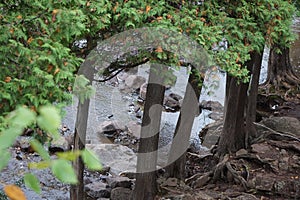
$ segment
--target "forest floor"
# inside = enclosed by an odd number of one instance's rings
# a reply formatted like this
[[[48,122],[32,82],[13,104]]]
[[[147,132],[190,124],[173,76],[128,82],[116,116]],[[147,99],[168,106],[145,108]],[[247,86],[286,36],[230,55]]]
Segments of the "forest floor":
[[[260,137],[255,141],[246,149],[242,149],[235,153],[230,155],[226,155],[222,160],[215,160],[213,155],[208,153],[202,154],[188,153],[188,159],[187,163],[188,173],[185,183],[176,182],[176,180],[163,180],[160,187],[161,195],[158,199],[180,199],[191,200],[228,199],[238,199],[242,200],[247,199],[251,200],[260,199],[300,199],[300,135],[293,135],[275,131],[271,129],[258,129]],[[291,101],[283,102],[274,110],[270,109],[268,114],[271,116],[282,116],[293,117],[300,120],[300,106],[299,99],[295,99]],[[266,110],[264,110],[263,114],[266,114]]]

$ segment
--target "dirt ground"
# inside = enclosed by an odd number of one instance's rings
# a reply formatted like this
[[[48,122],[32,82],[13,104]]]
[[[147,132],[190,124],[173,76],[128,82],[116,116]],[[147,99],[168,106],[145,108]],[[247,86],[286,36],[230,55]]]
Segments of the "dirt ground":
[[[248,149],[242,149],[231,155],[227,155],[220,161],[215,160],[212,154],[201,155],[193,153],[188,153],[187,171],[188,171],[186,183],[175,182],[177,180],[164,180],[160,188],[161,196],[157,199],[183,199],[187,200],[232,199],[238,199],[242,200],[247,199],[251,200],[260,199],[276,199],[280,200],[291,199],[300,199],[300,137],[291,137],[278,133],[264,130],[260,132],[261,137],[254,142]],[[268,112],[263,111],[263,115],[276,116],[287,116],[294,117],[300,120],[300,104],[296,101],[284,102],[278,103],[275,110],[271,107],[275,105],[269,105]],[[221,177],[221,179],[215,179],[215,177]]]

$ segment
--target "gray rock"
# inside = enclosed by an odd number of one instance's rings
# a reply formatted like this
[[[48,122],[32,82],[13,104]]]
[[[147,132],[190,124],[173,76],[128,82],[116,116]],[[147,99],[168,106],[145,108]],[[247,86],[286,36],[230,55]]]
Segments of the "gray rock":
[[[109,184],[112,189],[118,187],[129,188],[130,190],[133,184],[133,180],[132,180],[127,177],[122,177],[116,176],[118,177],[111,177],[107,179],[107,183]]]
[[[125,82],[126,86],[128,86],[130,88],[135,89],[135,90],[140,88],[142,84],[143,84],[147,81],[146,80],[144,77],[137,75],[128,75],[130,76],[126,77]]]
[[[267,118],[259,122],[270,128],[276,131],[285,133],[289,133],[295,135],[296,137],[300,137],[300,122],[297,118],[289,117],[270,117],[272,118]]]
[[[29,147],[30,147],[30,143],[29,143],[32,138],[33,137],[27,136],[18,136],[14,144],[14,147],[21,147],[19,148],[23,151],[28,151]]]
[[[181,105],[180,104],[179,100],[176,100],[169,96],[168,96],[164,98],[164,106],[167,106],[165,107],[170,108],[175,111],[179,110]]]
[[[107,186],[107,184],[100,182],[95,182],[85,185],[85,190],[87,195],[92,198],[97,199],[95,198],[100,198],[104,197],[105,198],[109,198],[110,196],[110,190]]]
[[[146,98],[147,84],[148,83],[145,83],[141,85],[139,93],[139,95],[144,101]]]
[[[176,187],[178,184],[178,179],[176,178],[169,178],[165,180],[162,184],[162,186],[172,187]]]
[[[110,168],[110,172],[115,175],[117,175],[125,171],[130,172],[136,172],[136,168],[137,158],[136,154],[129,148],[125,146],[117,144],[87,144],[86,147],[94,152],[98,155],[101,162],[103,166],[109,166]]]
[[[211,119],[212,119],[216,121],[224,119],[223,118],[223,113],[217,112],[213,112],[211,113],[207,116]]]
[[[239,156],[248,154],[248,151],[244,149],[241,149],[236,152],[236,156]]]
[[[62,152],[70,150],[70,144],[68,140],[64,136],[60,136],[58,139],[51,141],[51,145],[49,147],[49,151],[53,153],[58,152]]]
[[[222,132],[223,122],[224,121],[220,120],[207,125],[200,131],[199,136],[202,142],[202,145],[208,148],[210,148],[217,143],[218,140]]]
[[[113,189],[112,188],[111,195],[110,199],[113,200],[131,200],[132,196],[132,190],[128,189],[128,188],[117,187]]]
[[[200,107],[203,109],[210,110],[214,112],[223,112],[223,107],[221,103],[217,101],[207,101],[203,100],[200,104]]]
[[[98,128],[97,133],[100,134],[110,135],[114,134],[114,133],[119,131],[120,132],[125,130],[126,129],[124,125],[122,125],[119,121],[115,120],[107,120],[109,121],[105,121],[100,124]]]
[[[137,138],[140,138],[141,129],[141,125],[136,122],[132,121],[128,123],[128,130],[131,134],[133,136]]]
[[[255,144],[252,144],[251,146],[252,152],[257,153],[265,153],[271,151],[271,149],[269,145],[265,143],[259,143]]]

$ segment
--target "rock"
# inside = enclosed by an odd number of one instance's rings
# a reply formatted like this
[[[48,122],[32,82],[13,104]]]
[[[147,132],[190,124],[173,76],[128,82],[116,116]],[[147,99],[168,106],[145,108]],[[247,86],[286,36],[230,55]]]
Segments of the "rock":
[[[141,129],[141,125],[136,122],[132,121],[128,123],[128,130],[131,134],[133,136],[137,138],[140,138]]]
[[[137,75],[129,75],[125,80],[126,87],[127,86],[135,90],[140,88],[142,84],[143,84],[147,81],[146,80],[144,77]]]
[[[136,172],[136,169],[137,157],[133,150],[125,146],[117,144],[87,144],[86,147],[94,152],[98,155],[101,162],[103,166],[108,166],[110,167],[110,171],[113,175],[117,175],[125,171],[130,172]]]
[[[164,98],[164,106],[168,109],[172,111],[177,111],[179,110],[181,106],[179,100],[176,100],[169,96],[168,96]]]
[[[215,112],[210,113],[208,116],[211,120],[212,119],[216,121],[224,119],[223,118],[223,113]]]
[[[223,122],[224,121],[220,120],[207,125],[200,131],[199,136],[202,143],[201,144],[206,147],[209,148],[216,144],[222,132]]]
[[[86,194],[90,197],[94,199],[99,198],[105,197],[103,198],[109,198],[110,196],[110,190],[107,186],[107,184],[100,182],[95,182],[85,185],[85,188]]]
[[[193,187],[196,188],[200,188],[206,184],[211,180],[211,178],[209,174],[210,173],[207,173],[195,180],[194,184],[193,182]]]
[[[141,85],[139,93],[140,99],[141,97],[144,101],[146,98],[147,84],[148,83],[145,83]]]
[[[126,129],[125,126],[121,125],[121,123],[119,121],[115,120],[107,120],[109,121],[105,121],[100,124],[98,129],[97,132],[99,134],[103,134],[107,136],[108,137],[112,136],[114,133],[124,131]]]
[[[183,97],[179,95],[174,93],[170,93],[169,97],[173,98],[174,100],[179,101],[182,99],[183,99]]]
[[[199,199],[197,198],[196,198],[193,196],[189,194],[183,194],[179,195],[173,194],[171,195],[167,195],[166,197],[162,197],[161,200],[190,200]],[[202,199],[201,197],[200,199]]]
[[[259,122],[270,128],[276,131],[286,133],[290,133],[296,136],[296,137],[300,137],[300,122],[297,118],[289,117],[270,117],[272,118],[267,118]]]
[[[255,181],[255,188],[259,190],[271,192],[273,190],[274,182],[275,184],[275,179],[268,176],[266,176],[263,174],[258,174],[255,178],[254,183]]]
[[[260,199],[251,194],[244,193],[235,198],[230,198],[233,200],[258,200]]]
[[[244,149],[241,149],[239,150],[235,153],[237,157],[239,156],[248,154],[248,151]]]
[[[132,198],[132,190],[128,189],[129,188],[115,187],[117,188],[112,189],[110,199],[113,200],[131,200]]]
[[[52,153],[58,152],[62,152],[70,150],[70,146],[69,141],[65,138],[67,137],[61,136],[58,139],[51,141],[51,143],[49,147],[49,151]]]
[[[162,186],[171,187],[176,187],[178,184],[178,179],[176,178],[169,178],[165,180],[162,184]]]
[[[268,144],[264,143],[256,143],[258,144],[253,144],[251,145],[252,151],[252,152],[257,153],[262,153],[262,154],[270,151],[271,150]]]
[[[214,112],[223,112],[223,107],[221,103],[217,101],[207,101],[203,100],[200,104],[200,108],[213,111]]]
[[[27,136],[18,136],[13,146],[15,147],[19,147],[22,151],[26,151],[27,152],[30,148],[30,143],[29,143],[32,138],[33,137]]]
[[[118,187],[128,188],[131,189],[133,184],[133,180],[132,180],[127,177],[122,177],[116,176],[118,177],[109,178],[107,179],[107,183],[109,184],[112,189]]]

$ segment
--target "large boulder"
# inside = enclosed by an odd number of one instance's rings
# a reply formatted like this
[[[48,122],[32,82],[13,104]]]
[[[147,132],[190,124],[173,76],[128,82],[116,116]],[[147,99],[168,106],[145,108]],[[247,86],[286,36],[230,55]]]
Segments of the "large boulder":
[[[210,148],[217,143],[218,140],[221,135],[223,126],[223,120],[220,120],[207,125],[200,131],[199,136],[200,137],[202,146],[204,146],[208,148]]]
[[[103,166],[109,166],[110,168],[110,172],[113,174],[118,175],[122,173],[123,172],[136,172],[136,168],[137,158],[136,154],[131,149],[126,146],[115,144],[87,144],[86,147],[96,153],[98,156]]]
[[[117,132],[120,132],[125,130],[126,129],[124,125],[118,121],[116,120],[106,120],[108,121],[103,121],[99,126],[97,132],[99,134],[103,134],[109,137],[110,136]]]
[[[113,200],[130,200],[132,199],[132,195],[133,191],[127,188],[119,187],[117,187],[113,189],[112,188],[111,195],[110,199]]]
[[[143,84],[147,81],[146,80],[144,77],[137,75],[129,75],[127,78],[126,76],[125,83],[126,86],[135,90],[140,88],[142,85]]]
[[[110,189],[109,189],[107,184],[100,182],[97,181],[97,182],[90,183],[86,185],[85,186],[85,191],[87,195],[91,198],[95,199],[100,198],[109,198],[110,196]]]
[[[270,117],[272,118],[267,118],[261,121],[260,123],[276,131],[284,133],[289,133],[295,135],[296,137],[300,137],[300,122],[297,118],[289,117]]]

